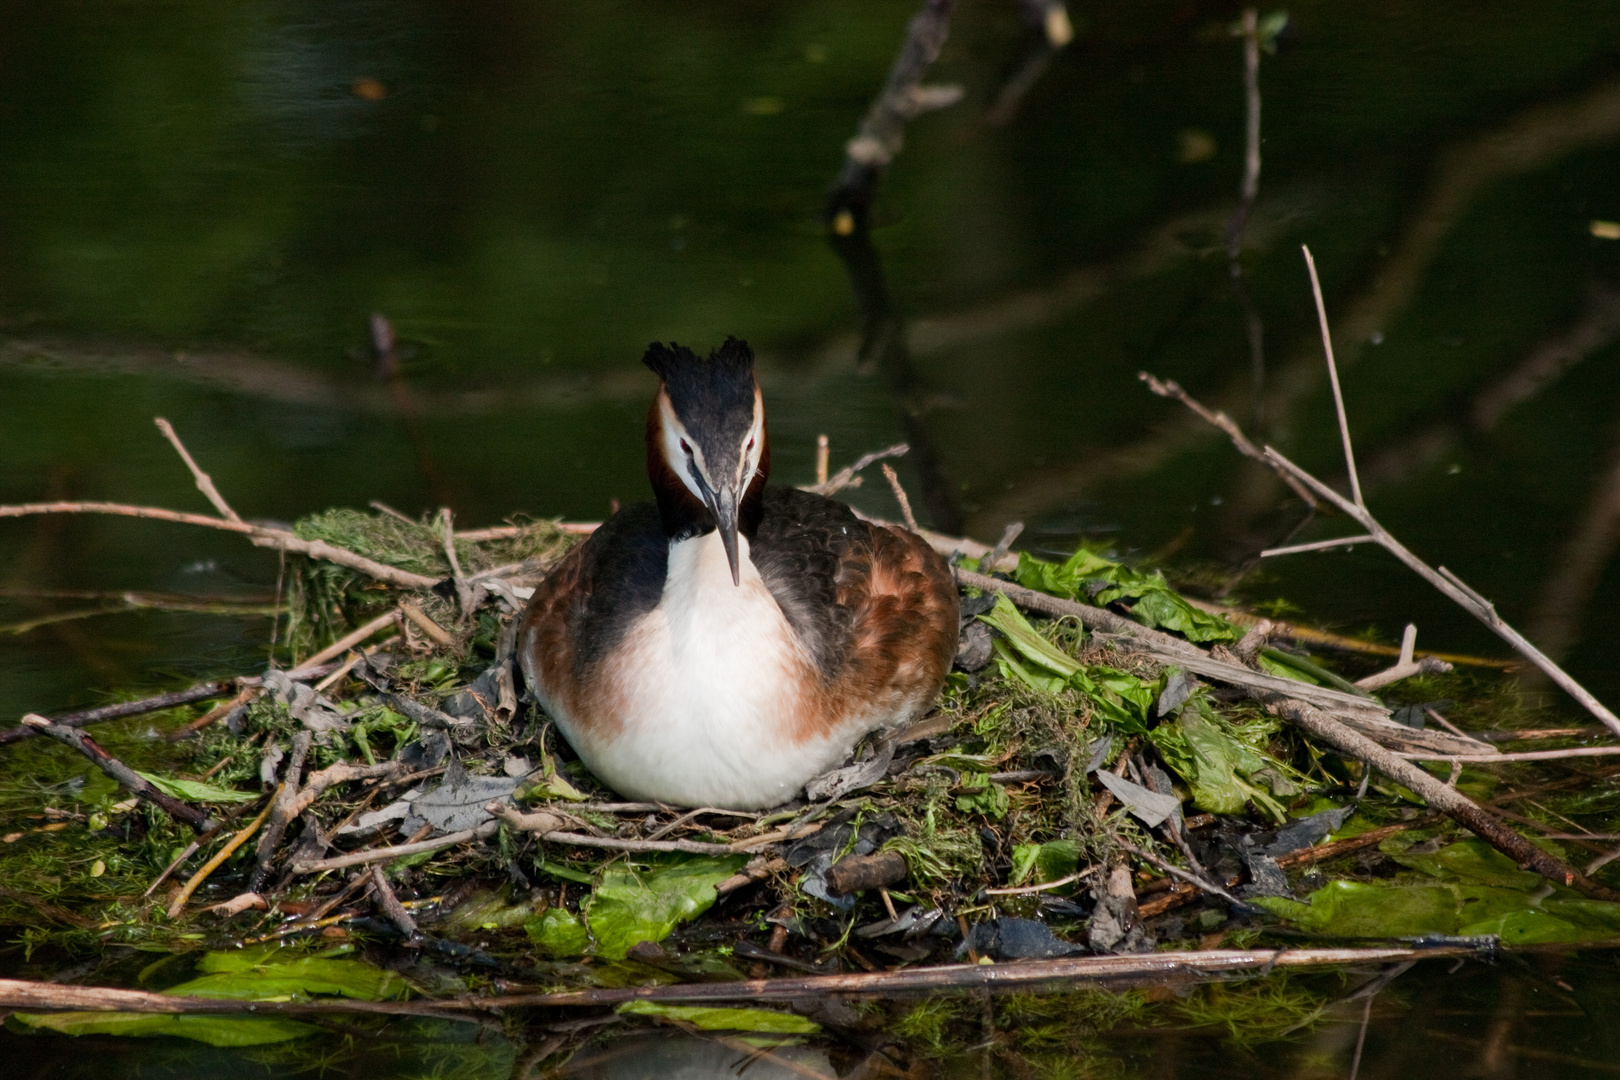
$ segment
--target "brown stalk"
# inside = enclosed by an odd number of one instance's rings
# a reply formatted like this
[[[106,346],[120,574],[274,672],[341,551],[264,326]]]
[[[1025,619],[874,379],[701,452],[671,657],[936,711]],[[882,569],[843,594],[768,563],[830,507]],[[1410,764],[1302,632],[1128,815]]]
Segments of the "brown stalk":
[[[110,777],[139,797],[156,805],[176,820],[200,832],[206,830],[211,823],[207,813],[164,793],[126,765],[111,755],[87,734],[77,729],[56,723],[34,714],[28,714],[22,719],[24,724],[78,751]]]

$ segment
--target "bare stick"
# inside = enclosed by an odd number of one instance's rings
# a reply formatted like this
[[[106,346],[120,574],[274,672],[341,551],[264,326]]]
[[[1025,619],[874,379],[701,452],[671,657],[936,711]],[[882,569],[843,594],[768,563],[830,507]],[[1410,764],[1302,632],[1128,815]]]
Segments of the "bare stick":
[[[1432,808],[1441,811],[1514,860],[1522,868],[1534,870],[1558,884],[1574,888],[1592,899],[1620,900],[1620,893],[1585,877],[1533,843],[1508,828],[1467,797],[1426,772],[1307,703],[1280,695],[1263,699],[1283,717],[1323,743],[1348,756],[1361,760],[1417,794]]]
[[[289,804],[287,815],[288,820],[298,817],[314,803],[326,790],[337,784],[356,780],[377,779],[391,779],[404,768],[399,761],[389,761],[370,765],[356,765],[346,762],[338,762],[312,774]]]
[[[206,830],[212,823],[206,813],[161,791],[132,769],[111,755],[87,734],[77,729],[56,723],[35,714],[28,714],[21,719],[23,723],[50,737],[71,747],[86,757],[106,774],[137,796],[153,803],[178,821],[200,831]]]
[[[986,570],[995,570],[1008,555],[1012,545],[1024,529],[1024,522],[1016,521],[1007,525],[1002,536],[993,549],[981,560],[980,567]]]
[[[464,830],[428,840],[388,847],[357,852],[328,859],[296,864],[290,869],[293,874],[300,875],[373,863],[426,852],[433,852],[478,839],[484,839],[494,835],[499,826],[497,822],[491,821],[472,829]]]
[[[268,824],[257,845],[255,868],[249,880],[248,891],[262,892],[278,847],[292,816],[291,810],[299,792],[303,766],[313,739],[313,732],[305,727],[293,737],[292,748],[287,757],[281,785],[271,805]]]
[[[192,474],[198,488],[212,504],[224,519],[240,523],[241,519],[219,493],[210,476],[199,467],[179,438],[170,423],[162,417],[158,417],[153,420],[160,431],[178,453]]]
[[[153,712],[177,706],[219,697],[229,692],[232,684],[228,681],[210,681],[184,690],[169,692],[135,701],[118,703],[64,714],[51,719],[54,723],[66,727],[76,727]],[[0,746],[36,736],[37,728],[25,725],[0,731]]]
[[[1353,502],[1357,507],[1365,507],[1357,472],[1342,391],[1340,384],[1323,297],[1313,256],[1307,246],[1302,245],[1309,272],[1336,409]]]
[[[287,672],[288,677],[296,681],[311,677],[319,667],[352,649],[376,633],[399,620],[397,612],[393,609],[373,619],[304,660]]]
[[[455,638],[428,616],[415,604],[408,600],[402,600],[399,605],[400,610],[410,622],[418,627],[442,648],[454,648]]]
[[[244,535],[255,545],[289,552],[349,567],[376,579],[414,590],[425,591],[435,586],[439,580],[386,565],[321,540],[307,541],[286,530],[158,508],[106,502],[62,501],[58,502],[0,506],[0,518],[31,516],[61,513],[87,513],[129,517],[208,527]]]
[[[269,816],[283,789],[279,787],[258,816],[250,824],[239,831],[186,882],[172,900],[167,911],[168,917],[174,919],[179,917],[188,901],[200,885],[262,826]]]
[[[1011,964],[959,964],[882,971],[738,981],[593,988],[553,993],[472,995],[430,1002],[376,1002],[340,998],[284,1002],[180,996],[143,991],[0,979],[0,1007],[25,1011],[55,1010],[211,1014],[254,1013],[258,1015],[341,1013],[392,1015],[446,1015],[512,1008],[598,1007],[637,1000],[682,1001],[742,1001],[808,998],[837,993],[887,994],[976,987],[992,989],[1082,983],[1117,986],[1135,981],[1161,984],[1171,979],[1210,978],[1281,969],[1313,969],[1480,955],[1475,946],[1451,944],[1417,947],[1225,950],[1071,957]]]
[[[675,852],[711,855],[735,854],[782,839],[785,834],[767,834],[730,844],[680,840],[636,840],[591,836],[564,830],[565,821],[557,815],[545,812],[525,814],[508,805],[492,802],[484,808],[514,829],[539,835],[543,840],[562,844],[632,852]]]
[[[1342,538],[1335,538],[1276,548],[1264,549],[1260,554],[1262,558],[1340,548],[1368,542],[1377,542],[1377,537],[1369,535],[1356,535]]]
[[[1123,840],[1116,840],[1120,847],[1172,877],[1182,880],[1200,890],[1225,900],[1238,910],[1251,912],[1260,910],[1239,899],[1220,886],[1199,876],[1174,865],[1154,854]]]
[[[1580,747],[1557,750],[1508,753],[1495,753],[1450,755],[1421,753],[1402,753],[1398,755],[1408,760],[1449,762],[1465,764],[1477,764],[1561,760],[1566,759],[1620,755],[1620,747],[1612,746]]]
[[[1267,446],[1266,455],[1310,487],[1326,500],[1354,519],[1376,538],[1379,544],[1449,598],[1471,613],[1585,707],[1612,731],[1620,736],[1620,719],[1567,673],[1502,619],[1491,604],[1444,567],[1431,568],[1386,531],[1365,507],[1351,502],[1272,448]]]
[[[234,697],[216,706],[201,717],[168,734],[168,741],[179,741],[191,737],[204,728],[229,715],[233,710],[252,701],[260,692],[256,687],[245,687]]]
[[[1312,510],[1319,508],[1319,501],[1307,488],[1267,459],[1263,451],[1250,440],[1236,423],[1223,411],[1209,409],[1190,395],[1175,380],[1161,380],[1146,371],[1140,371],[1137,376],[1155,395],[1178,400],[1202,419],[1226,433],[1238,452],[1271,468]]]
[[[820,433],[817,438],[815,473],[815,484],[818,488],[826,485],[828,481],[830,446],[828,436]]]
[[[1028,886],[1001,888],[988,888],[983,890],[986,895],[998,896],[1007,895],[1025,895],[1059,888],[1095,874],[1102,867],[1093,866],[1055,880]]]
[[[373,864],[371,874],[374,895],[383,911],[400,931],[407,941],[413,941],[420,935],[416,923],[400,902],[386,878],[383,868],[380,864]]]
[[[886,461],[882,466],[882,471],[892,490],[898,503],[907,528],[915,534],[919,527],[906,494],[895,471]]]
[[[1453,669],[1451,664],[1426,656],[1422,661],[1399,663],[1382,671],[1355,681],[1354,685],[1364,690],[1375,690],[1418,674],[1431,673],[1448,673]]]
[[[909,444],[901,443],[864,455],[851,465],[840,470],[829,479],[808,489],[817,494],[830,496],[845,488],[860,485],[859,473],[872,464],[887,458],[903,456],[911,450]]]

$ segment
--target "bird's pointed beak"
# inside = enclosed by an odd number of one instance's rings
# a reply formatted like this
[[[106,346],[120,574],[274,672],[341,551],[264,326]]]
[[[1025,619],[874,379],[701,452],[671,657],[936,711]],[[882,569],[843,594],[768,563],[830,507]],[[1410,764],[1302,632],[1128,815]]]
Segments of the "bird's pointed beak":
[[[718,532],[727,557],[734,585],[740,585],[738,534],[738,509],[739,493],[733,488],[723,485],[719,492],[705,491],[707,503],[716,520]]]

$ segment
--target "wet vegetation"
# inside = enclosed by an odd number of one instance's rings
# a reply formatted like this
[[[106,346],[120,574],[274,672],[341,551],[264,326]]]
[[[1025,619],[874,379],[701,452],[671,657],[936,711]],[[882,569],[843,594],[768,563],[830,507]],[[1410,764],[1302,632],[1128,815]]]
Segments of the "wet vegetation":
[[[1188,671],[1162,642],[1095,624],[1098,612],[1197,646],[1204,660],[1338,693],[1389,667],[1402,623],[1424,626],[1423,645],[1489,658],[1503,651],[1486,631],[1369,546],[1261,563],[1266,546],[1341,535],[1336,515],[1307,513],[1272,474],[1140,389],[1143,365],[1229,411],[1261,443],[1322,468],[1339,453],[1295,245],[1309,240],[1321,260],[1358,447],[1379,518],[1501,603],[1502,612],[1603,697],[1613,697],[1614,12],[1608,4],[1498,4],[1460,20],[1404,5],[618,4],[460,15],[420,5],[21,8],[0,15],[0,502],[131,496],[182,506],[192,492],[146,424],[172,415],[250,519],[437,583],[418,589],[232,537],[122,522],[0,521],[0,702],[14,716],[226,680],[159,709],[82,730],[0,732],[0,977],[253,1003],[257,1015],[49,1009],[6,1015],[0,1056],[24,1075],[1404,1076],[1466,1060],[1483,1076],[1607,1074],[1619,937],[1615,758],[1426,763],[1422,767],[1571,872],[1549,878],[1353,754],[1306,732],[1272,689]],[[639,415],[645,387],[622,374],[649,338],[702,342],[741,332],[760,345],[782,476],[808,479],[820,432],[844,448],[914,445],[899,463],[926,525],[992,538],[1010,520],[1029,522],[1012,560],[960,545],[965,648],[937,711],[917,729],[871,742],[802,798],[757,817],[624,805],[603,791],[524,695],[512,669],[510,623],[528,588],[580,534],[542,516],[462,535],[445,555],[451,518],[316,507],[451,505],[465,523],[529,513],[594,519],[641,488]],[[1601,730],[1522,665],[1456,656],[1369,691],[1407,735],[1379,729],[1386,750],[1591,751]],[[1035,971],[1064,961],[1126,965],[1113,973],[1000,989],[754,995],[744,980]],[[1302,971],[1256,962],[1216,973],[1198,954],[1371,945],[1437,951]],[[937,55],[881,81],[919,11],[935,20]],[[469,1000],[586,994],[568,1005],[456,1011]],[[893,516],[882,484],[843,490],[860,509]],[[1244,134],[1265,88],[1265,174]],[[1077,608],[995,598],[1019,585]],[[358,628],[378,624],[312,668],[296,668]],[[416,842],[373,863],[319,864]]]

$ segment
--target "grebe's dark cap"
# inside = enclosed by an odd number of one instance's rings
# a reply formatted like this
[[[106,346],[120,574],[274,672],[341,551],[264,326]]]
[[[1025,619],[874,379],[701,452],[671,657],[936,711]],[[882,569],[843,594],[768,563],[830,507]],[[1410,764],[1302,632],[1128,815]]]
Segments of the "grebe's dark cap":
[[[730,453],[718,456],[734,460],[740,443],[753,424],[755,396],[754,356],[746,342],[730,337],[705,359],[684,346],[653,342],[642,360],[661,379],[674,412],[688,432],[702,445],[706,456],[725,448]]]

